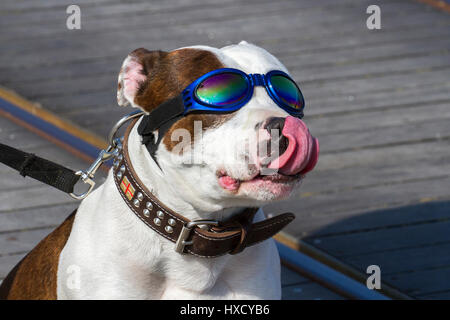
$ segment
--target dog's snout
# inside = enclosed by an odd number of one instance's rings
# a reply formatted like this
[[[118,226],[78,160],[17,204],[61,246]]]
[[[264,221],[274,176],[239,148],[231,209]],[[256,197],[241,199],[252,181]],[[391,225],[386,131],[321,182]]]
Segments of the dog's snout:
[[[288,140],[282,133],[284,126],[285,122],[285,118],[281,117],[273,117],[268,120],[265,125],[264,128],[268,131],[272,138],[272,142],[277,143],[279,148],[279,155],[283,154],[286,150],[288,146],[289,142]],[[279,141],[273,141],[274,137],[274,133],[278,136],[277,140]]]

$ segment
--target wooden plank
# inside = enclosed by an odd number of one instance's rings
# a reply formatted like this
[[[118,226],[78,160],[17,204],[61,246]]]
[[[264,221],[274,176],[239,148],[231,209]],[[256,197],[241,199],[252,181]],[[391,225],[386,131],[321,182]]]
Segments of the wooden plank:
[[[283,287],[282,296],[282,300],[344,300],[343,297],[316,283],[312,282],[307,283]]]
[[[364,149],[356,151],[349,151],[337,153],[324,153],[319,157],[319,161],[316,169],[307,175],[312,178],[307,180],[313,180],[313,176],[319,173],[324,176],[347,168],[349,173],[352,169],[359,170],[365,170],[370,172],[370,168],[375,171],[380,172],[383,179],[388,179],[389,174],[384,175],[382,169],[390,167],[397,168],[398,170],[405,169],[405,176],[415,177],[415,171],[408,171],[408,164],[420,165],[420,161],[427,163],[430,160],[432,164],[433,158],[430,154],[436,155],[436,159],[444,159],[448,154],[449,141],[443,139],[442,141],[426,142],[408,145],[388,146],[383,149],[378,148],[372,149]],[[365,179],[363,173],[359,179]],[[330,180],[335,179],[331,175]],[[312,181],[305,183],[314,183]],[[368,186],[373,183],[367,183]],[[338,178],[343,176],[335,176]],[[430,170],[433,170],[430,165]]]
[[[409,75],[399,74],[389,74],[381,75],[377,78],[365,79],[343,79],[338,81],[330,80],[325,80],[321,83],[304,83],[300,82],[302,89],[310,96],[318,96],[322,93],[327,92],[327,96],[346,95],[348,94],[352,98],[370,93],[384,93],[388,94],[394,91],[402,90],[406,88],[415,88],[419,87],[423,84],[436,83],[436,79],[430,79],[434,75],[444,83],[448,82],[449,69],[436,70],[432,69],[427,70],[421,70],[415,73],[413,77]]]
[[[16,67],[8,68],[1,68],[2,76],[4,79],[2,83],[6,86],[11,87],[21,82],[24,83],[30,82],[60,79],[68,79],[109,75],[113,78],[117,77],[119,71],[124,58],[124,56],[115,56],[101,59],[86,60],[72,63],[68,66],[57,66],[53,68],[49,68],[48,66],[36,65],[27,67],[27,72],[20,76],[20,78],[15,77],[16,73],[15,74]]]
[[[108,88],[115,90],[117,89],[117,78],[109,74],[105,75],[101,75],[87,78],[83,77],[70,78],[62,82],[59,79],[35,83],[29,83],[17,84],[14,89],[20,92],[26,92],[28,97],[31,99],[35,99],[38,97],[48,97],[60,94],[63,90],[67,94],[80,94],[99,91]]]
[[[200,6],[195,10],[190,11],[185,15],[184,10],[165,12],[149,13],[144,15],[145,19],[140,14],[128,15],[119,15],[109,19],[100,17],[93,19],[85,19],[83,26],[83,30],[99,33],[115,31],[128,27],[132,30],[135,28],[150,28],[167,24],[167,21],[171,21],[171,26],[182,26],[196,24],[204,24],[214,22],[218,23],[222,21],[227,22],[234,20],[241,20],[245,15],[249,18],[256,17],[261,19],[264,17],[282,13],[286,16],[293,12],[301,19],[300,24],[307,23],[306,18],[312,22],[317,21],[317,15],[323,17],[323,9],[332,9],[333,15],[329,17],[328,22],[334,17],[341,17],[344,13],[351,16],[360,17],[370,3],[366,1],[360,4],[349,2],[331,6],[323,5],[316,5],[316,10],[304,10],[305,6],[304,2],[292,1],[263,2],[259,1],[257,5],[244,2],[239,5],[225,6],[220,8],[220,10],[213,6]],[[27,38],[37,35],[51,36],[65,32],[63,28],[56,27],[56,23],[50,21],[50,24],[43,23],[35,25],[31,30],[24,25],[21,29],[20,26],[14,28],[15,33],[27,34]],[[384,4],[384,20],[388,19],[388,13],[397,12],[401,10],[404,16],[406,10],[417,10],[417,5],[406,2],[389,2]]]
[[[12,268],[25,256],[27,252],[22,252],[24,253],[20,253],[11,255],[6,255],[0,256],[0,279],[1,279],[5,278]]]
[[[445,99],[441,101],[413,104],[387,105],[387,106],[370,109],[365,112],[343,112],[332,116],[322,117],[312,117],[309,119],[304,119],[313,134],[320,135],[324,134],[324,137],[333,139],[326,135],[345,133],[349,135],[359,133],[365,130],[381,128],[408,126],[410,124],[422,122],[424,127],[433,123],[439,118],[445,119],[450,116],[450,111],[448,107],[450,103],[450,94],[449,99]],[[411,132],[406,132],[406,134],[414,134]]]
[[[90,3],[79,4],[85,19],[110,19],[120,17],[128,17],[132,18],[138,16],[144,17],[153,14],[163,15],[171,13],[173,15],[180,15],[183,13],[187,15],[195,14],[195,11],[209,9],[221,10],[225,7],[230,6],[261,5],[268,1],[256,0],[251,0],[245,1],[237,0],[212,0],[207,2],[178,0],[172,0],[169,4],[165,1],[157,0],[150,3],[141,0],[139,1],[128,1],[124,4],[123,1],[112,1],[106,4]],[[7,22],[12,26],[18,26],[25,21],[30,24],[37,25],[52,25],[53,22],[58,21],[58,15],[61,11],[61,9],[67,7],[70,3],[51,7],[44,10],[35,10],[32,12],[22,10],[16,12],[12,11],[8,12],[10,16],[16,17],[16,21],[12,18],[6,20],[4,25],[8,26]],[[310,1],[301,1],[304,7],[303,10],[310,8],[315,3]],[[322,5],[330,4],[330,0],[321,2]],[[17,21],[17,17],[20,17],[21,21]],[[76,0],[73,4],[77,4]]]
[[[427,70],[450,69],[448,53],[443,51],[442,54],[428,57],[416,57],[407,59],[389,60],[380,63],[376,61],[363,63],[355,65],[329,67],[322,70],[317,69],[309,73],[303,72],[302,67],[291,66],[287,65],[287,68],[291,71],[292,75],[302,83],[319,83],[325,80],[358,79],[371,79],[384,76],[388,74],[415,74],[421,72],[421,70]]]
[[[66,113],[60,112],[61,116],[68,118],[85,128],[89,128],[92,132],[95,127],[100,126],[107,124],[111,127],[117,121],[125,115],[135,110],[134,108],[130,107],[121,107],[117,105],[103,105],[99,104],[98,106],[92,106],[88,108],[78,108]],[[104,117],[107,113],[108,117]]]
[[[20,253],[29,251],[37,245],[39,241],[49,234],[56,226],[43,228],[35,229],[20,231],[6,232],[0,233],[0,246],[1,254],[4,255],[16,253],[20,252]]]
[[[374,263],[379,262],[386,266],[385,273],[397,272],[411,270],[414,262],[407,259],[401,259],[401,255],[414,254],[414,249],[419,254],[423,250],[433,251],[436,246],[436,253],[439,245],[445,248],[450,241],[450,236],[448,232],[450,224],[448,212],[450,205],[448,201],[437,202],[433,207],[439,207],[438,211],[442,212],[447,217],[439,217],[435,219],[426,216],[426,221],[416,222],[405,220],[400,224],[376,229],[370,224],[373,219],[380,219],[374,215],[380,214],[388,219],[387,214],[382,210],[367,213],[358,219],[362,220],[366,219],[367,230],[360,227],[360,231],[348,232],[342,231],[338,232],[339,228],[334,227],[331,235],[324,235],[312,235],[304,240],[336,257],[344,259],[361,268],[365,266],[360,262],[366,262],[373,258]],[[423,204],[398,207],[397,212],[404,215],[420,213],[426,214]],[[347,222],[351,223],[350,219],[339,222],[342,226]],[[389,261],[395,254],[400,255],[393,261]],[[358,243],[358,246],[348,246],[352,243]],[[387,212],[395,212],[395,209],[388,209]],[[416,262],[418,265],[425,262]],[[411,233],[415,237],[410,237]],[[405,265],[405,261],[410,262]]]
[[[404,60],[416,57],[426,56],[446,51],[449,47],[450,41],[438,39],[444,35],[437,35],[415,40],[411,39],[407,41],[383,44],[384,43],[364,43],[357,46],[330,48],[328,47],[324,50],[314,50],[311,52],[302,52],[295,51],[288,55],[284,54],[277,57],[286,65],[291,66],[296,66],[304,71],[309,70],[313,70],[337,66],[348,66],[356,64],[361,64],[369,62],[385,63],[388,60]],[[444,36],[450,35],[448,29]]]
[[[414,233],[414,238],[419,238],[417,242],[421,246],[408,247],[395,250],[390,250],[384,247],[384,240],[377,249],[384,252],[370,253],[349,257],[342,258],[344,261],[362,270],[373,264],[379,265],[383,275],[403,273],[432,268],[446,267],[450,266],[450,257],[448,254],[450,247],[450,238],[447,231],[446,243],[438,243],[438,238],[441,239],[442,231],[444,227],[448,228],[450,224],[439,223],[446,226],[433,226],[426,229],[420,230],[418,234]],[[401,236],[408,237],[408,231],[401,228],[399,234],[394,238],[396,242]],[[434,235],[436,231],[438,232],[436,241],[431,243],[430,235]],[[446,283],[442,285],[442,289],[446,289],[450,290],[450,283]],[[406,243],[409,246],[414,244]],[[373,238],[373,243],[377,240]]]
[[[387,275],[383,277],[384,280],[398,288],[402,288],[402,291],[413,296],[422,296],[428,293],[431,293],[442,290],[442,288],[448,284],[448,277],[450,270],[450,266],[438,269],[431,269],[401,274]]]
[[[55,205],[45,205],[41,207],[34,207],[26,209],[19,209],[5,213],[0,213],[0,233],[15,230],[21,230],[50,227],[58,225],[72,212],[78,207],[78,203],[67,203],[69,204]],[[7,249],[3,248],[0,251]]]
[[[397,44],[407,46],[411,43],[417,42],[418,43],[447,35],[450,33],[448,27],[450,22],[437,23],[434,25],[425,26],[413,24],[409,25],[401,24],[396,25],[387,32],[382,29],[375,33],[365,30],[353,31],[347,28],[352,27],[351,23],[333,31],[338,33],[316,35],[315,31],[312,37],[301,37],[301,35],[293,36],[282,35],[279,37],[262,39],[258,42],[274,48],[270,51],[282,60],[302,56],[306,54],[332,52],[336,51],[338,55],[342,58],[343,51],[351,54],[351,49],[357,49],[392,45]],[[376,55],[381,53],[377,50],[366,52],[371,55]],[[288,48],[281,45],[286,41],[290,41]],[[409,32],[412,28],[416,31],[413,33]],[[340,32],[347,31],[344,33]]]
[[[51,7],[38,8],[34,7],[32,11],[26,10],[12,10],[8,11],[8,15],[4,15],[0,22],[0,26],[14,26],[23,24],[25,20],[29,24],[47,24],[50,22],[61,20],[61,11],[65,12],[65,8],[71,4],[78,4],[82,9],[83,19],[90,19],[105,16],[109,17],[118,15],[125,16],[128,14],[142,14],[157,13],[169,11],[182,11],[195,10],[200,5],[220,6],[220,4],[231,3],[237,6],[241,1],[230,0],[210,1],[206,4],[195,1],[175,0],[168,2],[155,0],[150,3],[146,1],[135,1],[123,3],[123,1],[107,0],[107,3],[89,2],[81,3],[78,1],[69,1],[65,3],[61,1],[56,1]],[[48,0],[44,3],[49,6]],[[3,2],[0,7],[5,7]],[[32,3],[27,8],[31,7]]]
[[[416,105],[422,103],[426,103],[429,101],[436,101],[448,99],[450,86],[450,82],[445,82],[445,78],[440,80],[437,76],[437,82],[428,84],[424,83],[417,87],[401,88],[396,88],[393,90],[386,90],[371,92],[365,92],[357,93],[356,95],[345,93],[324,98],[317,94],[311,95],[308,91],[307,106],[307,117],[320,116],[327,114],[335,114],[341,112],[348,112],[368,109],[372,110],[379,107],[384,108],[391,106],[408,105],[406,104]]]
[[[16,126],[18,125],[9,120],[4,118],[0,117],[0,137],[2,138],[7,137],[11,134],[15,134],[18,132],[23,130],[23,128]]]
[[[70,196],[58,190],[46,185],[41,184],[38,186],[34,186],[20,189],[20,191],[16,190],[5,190],[0,193],[0,211],[6,211],[31,208],[36,206],[51,205],[58,205],[72,203],[76,202]],[[20,192],[20,196],[16,195]]]
[[[103,107],[108,106],[118,109],[116,94],[117,87],[99,91],[80,94],[67,94],[62,92],[58,95],[45,98],[43,96],[37,99],[50,110],[54,112],[62,113],[65,112],[72,112],[78,110],[84,110],[100,106]]]
[[[142,41],[136,39],[145,39],[146,43],[158,44],[158,49],[173,49],[173,42],[177,42],[179,47],[198,42],[199,30],[210,30],[204,33],[203,37],[210,35],[207,44],[216,45],[225,45],[218,37],[233,42],[240,41],[243,35],[234,33],[234,25],[241,23],[245,26],[247,38],[253,41],[263,34],[285,34],[286,30],[290,25],[279,24],[280,19],[287,19],[293,14],[292,18],[311,29],[315,29],[317,24],[330,31],[330,24],[342,25],[349,21],[344,15],[330,15],[326,22],[317,17],[302,11],[293,10],[282,14],[268,13],[265,25],[260,24],[261,16],[247,15],[243,17],[237,15],[219,24],[216,18],[210,22],[205,22],[201,19],[194,23],[181,26],[172,24],[165,27],[165,33],[148,33],[149,29],[161,27],[161,24],[153,19],[146,19],[146,21],[154,21],[154,26],[141,26],[133,27],[128,19],[126,28],[121,27],[114,31],[111,27],[103,31],[96,27],[91,33],[84,28],[79,34],[73,33],[67,38],[67,30],[58,26],[57,30],[64,32],[64,37],[53,34],[49,40],[42,34],[31,35],[29,28],[24,28],[24,34],[41,39],[38,46],[44,46],[47,41],[53,43],[58,42],[58,49],[50,47],[48,51],[42,49],[48,59],[43,60],[32,51],[23,50],[23,48],[31,48],[33,39],[22,39],[16,35],[10,45],[10,52],[5,51],[5,55],[1,56],[3,61],[9,61],[6,65],[23,66],[27,64],[43,64],[52,65],[77,60],[84,60],[88,58],[101,58],[119,54],[123,56],[131,50],[142,45]],[[412,11],[413,16],[408,17],[412,20],[422,19],[426,21],[431,20],[428,13],[419,13]],[[93,47],[88,45],[85,38],[91,38],[95,34],[99,34],[96,38],[97,45]],[[130,31],[134,31],[131,43],[124,42],[129,38]],[[15,53],[17,50],[21,50],[20,61]],[[103,50],[103,43],[108,46],[108,51]],[[264,33],[261,28],[271,28]],[[113,24],[116,25],[116,19],[111,19]],[[76,53],[70,48],[77,47]],[[345,12],[345,8],[336,9]],[[434,20],[439,22],[439,15]],[[124,41],[117,41],[117,39],[124,39]],[[318,14],[323,14],[319,9]],[[398,23],[396,18],[394,24]]]
[[[297,284],[302,284],[309,283],[312,281],[302,276],[298,273],[292,270],[287,267],[282,265],[281,270],[281,283],[282,287],[284,287]]]
[[[92,3],[92,1],[86,0],[57,0],[35,1],[30,0],[26,1],[19,1],[3,0],[1,6],[2,12],[17,11],[22,12],[26,11],[46,10],[53,7],[57,6],[63,8],[64,8],[71,4],[86,5]],[[105,5],[110,2],[116,1],[114,0],[97,0],[96,5],[101,3]]]
[[[450,300],[450,290],[444,290],[446,291],[441,291],[433,292],[421,295],[420,294],[415,296],[419,299],[434,300]]]
[[[69,68],[65,67],[63,68],[51,68],[49,71],[48,68],[44,68],[48,70],[45,72],[42,71],[42,70],[37,73],[40,75],[50,73],[50,76],[53,69],[54,70],[65,70],[63,71],[72,70]],[[111,77],[114,78],[117,71],[116,70],[120,64],[122,57],[118,58],[117,59],[117,66],[115,65],[110,65],[108,62],[107,65],[113,70],[114,76]],[[84,68],[83,69],[83,64],[78,65],[78,63],[76,68],[74,68],[74,72],[78,72],[78,69],[81,69],[80,73],[81,72],[80,76],[83,75],[83,71],[82,70],[95,70],[95,68],[88,67]],[[15,78],[12,76],[10,77],[8,77],[8,79]],[[29,72],[25,73],[28,74],[29,74]],[[63,92],[62,92],[63,94],[65,93]]]
[[[375,159],[370,163],[361,162],[352,167],[351,163],[343,164],[348,166],[340,169],[328,168],[320,163],[316,171],[309,173],[307,178],[304,179],[299,199],[313,197],[318,194],[339,194],[340,192],[372,187],[377,187],[381,188],[386,185],[393,184],[398,186],[407,181],[424,181],[430,177],[438,177],[446,175],[449,170],[450,164],[444,161],[450,157],[449,144],[444,144],[437,142],[421,150],[420,154],[414,154],[415,148],[420,148],[421,144],[416,144],[405,146],[399,146],[403,150],[409,148],[408,152],[401,157],[397,158],[394,155],[389,161],[377,163]],[[382,161],[382,156],[396,147],[372,150],[378,152],[368,152]],[[351,153],[357,157],[360,151],[356,151]],[[427,151],[433,153],[433,157],[430,159],[429,154],[426,154]],[[400,153],[398,149],[394,154]],[[340,160],[336,158],[336,163]]]
[[[17,148],[25,151],[29,148],[33,148],[34,150],[42,148],[51,147],[51,142],[44,140],[40,137],[33,133],[25,129],[15,130],[12,132],[0,135],[0,142],[4,144],[10,145]],[[5,118],[0,118],[3,119],[7,121]]]
[[[357,34],[348,34],[339,37],[334,34],[330,36],[323,36],[311,39],[306,38],[302,38],[299,42],[294,51],[285,51],[285,46],[275,45],[271,43],[280,38],[264,39],[257,42],[260,45],[268,48],[271,53],[283,60],[285,55],[292,56],[292,55],[299,56],[306,52],[312,52],[335,51],[340,48],[346,50],[359,47],[374,46],[386,43],[394,43],[399,44],[407,42],[408,43],[412,40],[419,41],[425,39],[435,38],[449,33],[449,25],[441,26],[437,25],[420,28],[413,34],[406,33],[401,27],[382,35],[382,39],[377,41],[372,38],[381,35],[377,33],[369,38],[366,35],[359,40]],[[98,74],[99,70],[104,73],[111,72],[117,73],[117,69],[124,57],[122,56],[115,56],[113,57],[107,57],[100,60],[88,60],[82,61],[77,64],[77,68],[48,68],[48,66],[35,65],[27,66],[27,72],[20,75],[20,80],[16,78],[15,69],[7,66],[0,69],[4,76],[4,84],[28,81],[72,76],[76,74],[79,75]],[[61,46],[60,42],[45,42],[39,46],[45,55],[44,46],[51,45],[53,50],[57,49],[61,50]],[[295,42],[299,35],[295,34],[293,36],[284,38],[284,42],[289,42],[292,47],[292,42]],[[13,53],[15,49],[8,46],[6,50],[10,49]],[[74,43],[68,43],[67,47],[73,47]],[[414,47],[425,48],[422,45]],[[378,50],[373,50],[370,52],[378,52]]]
[[[85,19],[83,22],[83,30],[92,34],[107,33],[126,28],[131,31],[144,28],[148,30],[162,25],[166,25],[170,28],[183,26],[190,27],[194,25],[203,25],[221,21],[228,22],[231,20],[242,20],[243,16],[255,18],[269,17],[274,15],[278,15],[283,12],[286,16],[293,12],[297,15],[302,13],[300,9],[305,6],[301,2],[291,1],[279,1],[276,3],[264,2],[257,5],[243,3],[238,6],[225,6],[218,10],[213,7],[205,6],[201,6],[194,10],[190,11],[189,14],[184,14],[183,10],[175,12],[151,12],[143,16],[139,14],[109,17],[97,17],[93,19]],[[31,29],[27,26],[17,26],[13,28],[15,34],[19,34],[23,35],[21,39],[31,38],[35,36],[48,37],[56,36],[67,32],[61,22],[58,23],[50,21],[49,24],[37,24]],[[5,40],[12,40],[13,38],[6,35]],[[342,10],[345,5],[335,10]],[[172,23],[168,25],[168,21]]]
[[[286,228],[287,232],[300,238],[310,234],[321,235],[328,233],[325,226],[333,224],[340,220],[346,219],[377,209],[399,206],[417,203],[431,199],[437,199],[448,197],[448,187],[450,184],[450,177],[433,178],[416,181],[403,182],[399,184],[387,184],[383,186],[376,186],[358,189],[346,190],[340,192],[328,194],[317,194],[313,196],[306,196],[277,204],[266,205],[265,211],[269,213],[296,212],[297,219]]]

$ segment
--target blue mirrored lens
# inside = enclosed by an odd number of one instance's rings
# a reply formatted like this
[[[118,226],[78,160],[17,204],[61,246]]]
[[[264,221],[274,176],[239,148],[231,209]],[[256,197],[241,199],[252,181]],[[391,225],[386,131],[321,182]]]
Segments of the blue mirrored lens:
[[[198,99],[207,104],[215,106],[227,106],[238,102],[246,97],[248,90],[248,85],[245,79],[242,75],[235,73],[221,73],[209,77],[200,83],[196,91],[196,95]]]
[[[295,83],[290,79],[282,75],[271,75],[271,81],[272,87],[275,92],[281,101],[290,107],[295,109],[299,109],[299,110],[303,108],[303,97],[300,91]]]

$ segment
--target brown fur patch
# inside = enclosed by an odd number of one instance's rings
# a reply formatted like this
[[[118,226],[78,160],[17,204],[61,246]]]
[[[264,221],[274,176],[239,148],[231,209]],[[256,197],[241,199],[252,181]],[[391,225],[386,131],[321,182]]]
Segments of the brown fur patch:
[[[134,102],[145,110],[150,111],[165,101],[178,95],[191,83],[201,76],[213,70],[225,67],[213,53],[205,50],[185,48],[170,52],[154,51],[150,51],[141,48],[136,50],[131,53],[143,66],[143,73],[147,76],[147,80],[142,83],[135,97]],[[178,142],[171,140],[171,135],[173,131],[179,128],[187,129],[193,138],[194,130],[194,121],[201,121],[203,130],[213,126],[216,126],[230,118],[231,114],[190,114],[178,121],[170,128],[162,141],[170,152]]]
[[[134,102],[145,110],[150,111],[165,101],[180,94],[183,89],[200,76],[210,71],[224,67],[223,65],[214,54],[208,51],[196,49],[181,49],[170,52],[156,51],[151,51],[141,48],[133,51],[130,55],[136,57],[139,62],[143,67],[143,73],[147,76],[147,80],[142,83],[135,97]]]
[[[56,289],[57,283],[57,271],[59,260],[59,256],[66,243],[72,228],[75,212],[73,212],[62,224],[45,238],[30,252],[19,262],[3,281],[0,287],[0,299],[21,300],[48,300],[57,298],[57,293]]]
[[[182,118],[175,123],[167,132],[163,140],[163,142],[168,150],[170,151],[180,142],[176,141],[172,141],[171,137],[173,132],[177,129],[182,128],[188,130],[190,134],[191,138],[191,142],[193,142],[194,136],[194,125],[195,121],[201,121],[201,127],[203,131],[209,128],[218,126],[234,115],[230,113],[228,114],[190,114]]]

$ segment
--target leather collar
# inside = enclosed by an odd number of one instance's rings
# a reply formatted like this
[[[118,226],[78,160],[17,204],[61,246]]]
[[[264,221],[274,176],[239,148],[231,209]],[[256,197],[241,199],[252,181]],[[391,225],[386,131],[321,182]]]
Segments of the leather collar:
[[[220,222],[208,220],[201,220],[191,221],[174,211],[168,208],[155,197],[144,185],[135,172],[131,164],[128,152],[128,137],[137,120],[136,118],[126,130],[121,151],[115,159],[113,166],[114,181],[122,198],[139,219],[155,232],[170,241],[175,243],[175,250],[180,253],[188,253],[195,256],[211,258],[227,254],[235,254],[242,251],[247,247],[254,245],[271,237],[277,233],[296,217],[291,213],[285,213],[253,224],[254,216],[258,208],[247,208],[241,213],[233,217],[229,220]]]

